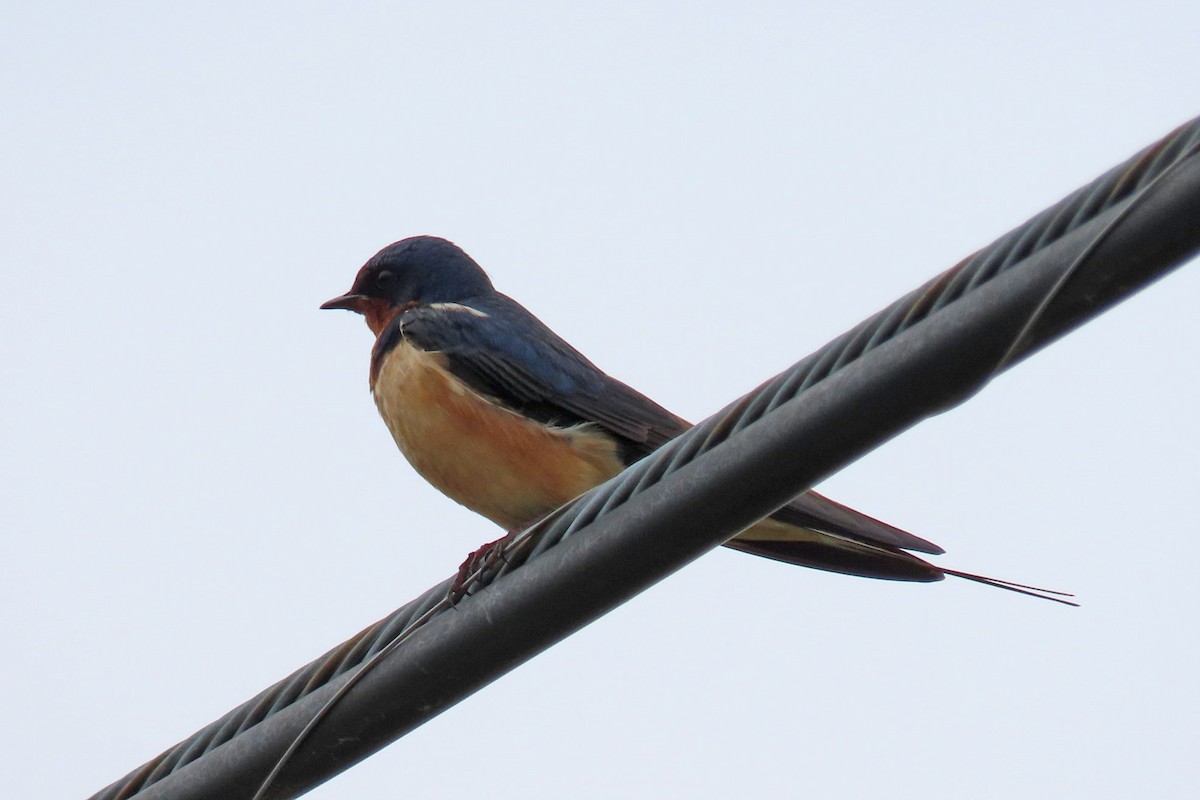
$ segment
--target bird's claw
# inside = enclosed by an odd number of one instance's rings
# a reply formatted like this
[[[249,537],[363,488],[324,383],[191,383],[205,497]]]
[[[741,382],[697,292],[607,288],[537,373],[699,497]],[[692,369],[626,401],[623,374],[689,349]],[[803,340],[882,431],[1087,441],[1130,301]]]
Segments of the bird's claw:
[[[455,605],[471,593],[470,588],[478,583],[481,587],[490,583],[496,570],[506,562],[505,554],[506,546],[519,531],[512,531],[501,538],[483,545],[468,556],[459,567],[456,575],[450,586],[449,595],[451,603]]]

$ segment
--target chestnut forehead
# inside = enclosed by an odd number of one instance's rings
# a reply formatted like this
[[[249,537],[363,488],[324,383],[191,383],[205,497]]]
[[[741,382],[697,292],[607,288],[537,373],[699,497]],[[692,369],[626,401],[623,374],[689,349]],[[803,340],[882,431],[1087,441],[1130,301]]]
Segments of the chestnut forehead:
[[[354,288],[360,288],[373,277],[373,275],[379,270],[379,265],[373,261],[364,265],[358,272],[354,281]]]

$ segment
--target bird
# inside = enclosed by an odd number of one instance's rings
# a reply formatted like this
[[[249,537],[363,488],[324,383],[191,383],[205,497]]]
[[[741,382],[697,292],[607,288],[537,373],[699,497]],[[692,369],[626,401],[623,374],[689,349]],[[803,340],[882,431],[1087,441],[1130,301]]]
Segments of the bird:
[[[380,414],[402,454],[425,480],[455,501],[514,533],[616,474],[690,428],[692,424],[597,367],[518,302],[496,290],[484,269],[461,248],[444,238],[420,234],[383,247],[360,268],[349,291],[322,304],[320,309],[341,309],[361,313],[374,336],[368,384]],[[1045,594],[1071,595],[937,566],[914,554],[939,555],[945,551],[937,545],[809,490],[725,543],[729,548],[791,564],[861,577],[913,582],[935,582],[949,575],[1073,605]]]

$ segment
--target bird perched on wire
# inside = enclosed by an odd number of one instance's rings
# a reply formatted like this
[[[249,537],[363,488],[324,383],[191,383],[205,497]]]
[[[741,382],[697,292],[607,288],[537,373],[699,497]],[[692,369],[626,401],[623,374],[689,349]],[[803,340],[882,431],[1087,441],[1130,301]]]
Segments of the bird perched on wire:
[[[512,532],[524,527],[614,475],[689,428],[690,424],[625,384],[607,375],[517,302],[495,290],[484,270],[460,248],[441,237],[415,236],[384,247],[360,269],[349,292],[322,304],[322,309],[346,309],[362,314],[376,339],[371,355],[369,382],[377,407],[401,452],[427,481],[451,498]],[[1017,591],[1035,588],[938,567],[906,551],[934,554],[945,552],[936,545],[809,491],[726,543],[733,549],[803,566],[866,577],[906,581],[937,581],[949,574]]]

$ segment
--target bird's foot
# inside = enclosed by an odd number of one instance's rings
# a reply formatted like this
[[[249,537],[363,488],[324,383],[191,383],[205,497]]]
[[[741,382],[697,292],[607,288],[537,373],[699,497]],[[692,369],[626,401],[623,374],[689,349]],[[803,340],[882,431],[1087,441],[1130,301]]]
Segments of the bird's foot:
[[[517,529],[509,532],[504,536],[492,542],[486,543],[470,554],[460,566],[449,590],[449,596],[452,604],[456,604],[471,593],[469,588],[477,583],[485,585],[491,581],[492,575],[506,560],[504,555],[506,547],[521,531]]]

